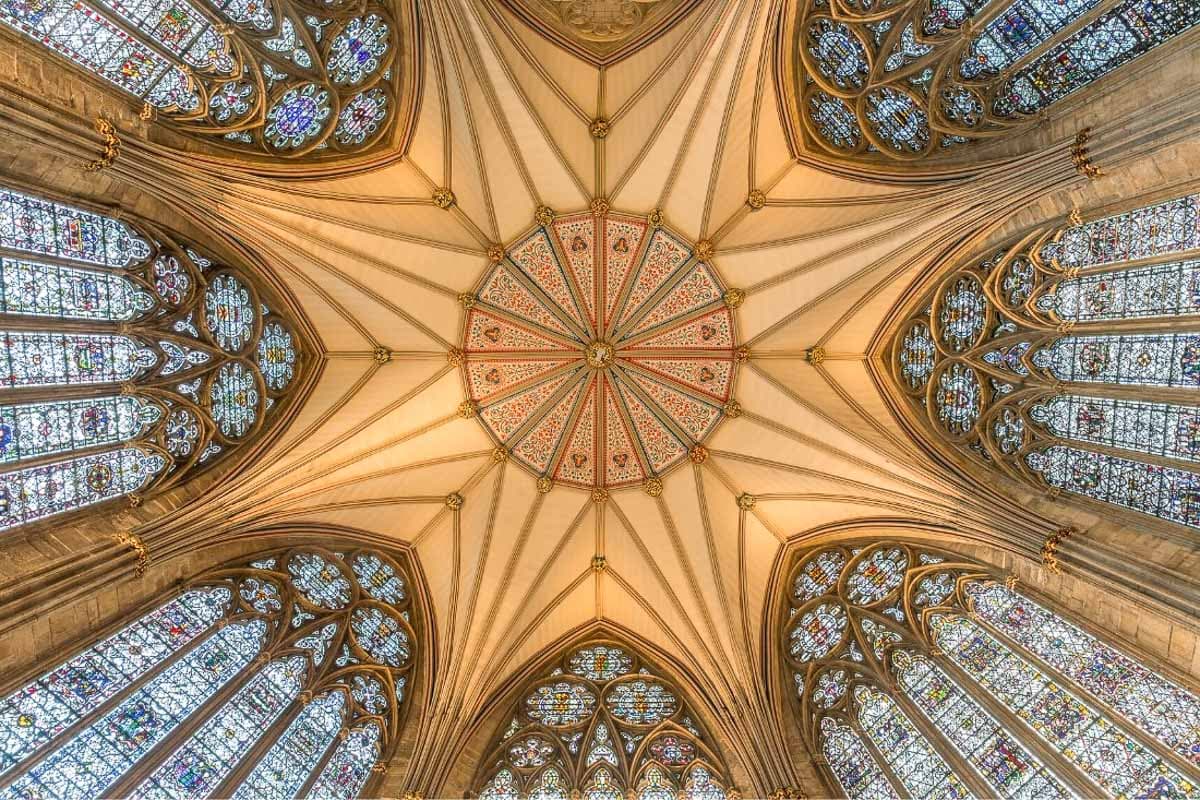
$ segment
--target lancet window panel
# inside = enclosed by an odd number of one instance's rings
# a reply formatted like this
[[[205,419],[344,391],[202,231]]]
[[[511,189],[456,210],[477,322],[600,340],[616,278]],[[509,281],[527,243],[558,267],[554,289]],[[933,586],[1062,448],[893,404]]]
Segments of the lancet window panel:
[[[835,786],[848,798],[1093,797],[1200,796],[1200,695],[1025,594],[1019,586],[956,554],[914,543],[873,540],[823,547],[801,553],[790,576],[780,646],[802,735]]]
[[[106,796],[193,798],[222,797],[358,797],[394,747],[403,725],[419,640],[414,628],[411,585],[401,563],[383,552],[355,549],[336,551],[304,547],[263,554],[201,575],[151,611],[35,679],[15,688],[0,703],[0,796],[51,798]]]
[[[1062,492],[1193,528],[1200,526],[1200,323],[1200,211],[1194,194],[1085,222],[1081,219],[1040,227],[999,248],[953,268],[901,326],[894,341],[892,368],[896,380],[933,436],[977,463],[1056,496]]]
[[[1200,7],[1189,0],[1099,2],[1095,0],[808,0],[798,5],[790,21],[789,56],[784,72],[794,89],[796,121],[815,150],[841,157],[882,162],[954,157],[965,145],[1009,135],[1028,125],[1057,102],[1080,91],[1152,49],[1188,32],[1200,22]]]
[[[733,789],[726,767],[678,689],[655,668],[647,664],[628,646],[608,640],[596,640],[571,648],[522,691],[510,720],[480,766],[475,796],[485,800],[528,798],[551,800],[581,797],[587,800],[653,800],[682,797],[692,800],[725,800]]]
[[[298,382],[305,358],[293,324],[271,307],[248,271],[222,265],[187,242],[154,226],[0,186],[0,531],[116,498],[165,489],[215,464],[261,433],[272,422]]]
[[[5,0],[0,3],[0,24],[82,69],[143,105],[143,117],[159,116],[179,130],[214,146],[272,158],[329,160],[370,150],[374,145],[389,142],[413,87],[412,17],[409,5],[367,0],[352,3],[308,0],[136,0]]]

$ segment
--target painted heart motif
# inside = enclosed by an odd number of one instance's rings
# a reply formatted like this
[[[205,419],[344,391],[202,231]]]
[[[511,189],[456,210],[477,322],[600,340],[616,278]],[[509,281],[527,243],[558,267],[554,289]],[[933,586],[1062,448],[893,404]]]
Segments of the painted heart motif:
[[[571,459],[576,469],[581,469],[587,464],[589,460],[587,456],[581,453],[575,453],[571,455]]]
[[[495,326],[484,330],[483,334],[487,339],[493,343],[497,343],[501,337],[501,331],[499,327]]]
[[[627,453],[613,454],[612,459],[615,465],[622,469],[624,469],[627,465],[629,457]]]
[[[717,333],[716,328],[710,325],[701,325],[700,333],[702,340],[707,341],[713,338]]]
[[[716,377],[714,372],[709,367],[702,367],[699,372],[699,379],[701,383],[707,383],[713,381]]]
[[[619,237],[613,244],[613,252],[624,254],[629,252],[629,244],[627,238],[623,237]]]
[[[491,368],[485,375],[485,380],[494,385],[499,385],[502,379],[500,371],[496,368]]]
[[[588,251],[588,245],[582,236],[576,235],[572,241],[571,247],[573,252],[578,253],[582,253]]]

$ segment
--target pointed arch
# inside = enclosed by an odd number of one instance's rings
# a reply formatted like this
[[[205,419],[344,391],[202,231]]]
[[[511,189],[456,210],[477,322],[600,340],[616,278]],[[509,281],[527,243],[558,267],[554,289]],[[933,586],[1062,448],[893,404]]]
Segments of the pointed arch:
[[[681,792],[698,800],[724,800],[734,792],[731,775],[713,740],[675,682],[628,643],[608,631],[594,631],[550,656],[516,694],[518,698],[480,763],[473,784],[479,798],[563,798],[578,796],[592,800],[675,797]]]
[[[207,250],[162,227],[117,211],[59,199],[5,179],[0,181],[0,345],[4,366],[0,381],[0,531],[129,497],[135,502],[179,484],[262,438],[295,402],[315,356],[284,302],[245,265],[224,263]]]
[[[929,543],[874,537],[801,548],[790,558],[785,580],[776,585],[786,596],[776,625],[782,682],[801,735],[829,785],[847,797],[1086,796],[1142,796],[1162,791],[1188,795],[1200,790],[1200,699],[1193,685],[1162,674],[1135,654],[1119,648],[989,566]]]
[[[1150,526],[1189,541],[1200,524],[1200,397],[1196,394],[1200,372],[1200,202],[1192,193],[1113,212],[1044,223],[992,248],[951,263],[935,287],[918,300],[893,335],[888,356],[891,379],[924,434],[978,470],[997,472],[1052,497],[1062,494],[1142,527]]]
[[[110,794],[259,797],[309,795],[352,798],[368,790],[395,749],[406,718],[425,628],[417,602],[422,596],[406,554],[332,540],[327,547],[302,544],[240,557],[208,570],[152,603],[150,610],[37,677],[11,687],[0,704],[0,784],[6,792],[51,797]]]

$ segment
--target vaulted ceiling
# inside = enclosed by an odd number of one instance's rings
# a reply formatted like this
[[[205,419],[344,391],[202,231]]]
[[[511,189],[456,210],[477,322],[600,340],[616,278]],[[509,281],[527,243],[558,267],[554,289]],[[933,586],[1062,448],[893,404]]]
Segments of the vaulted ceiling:
[[[860,520],[918,520],[984,535],[998,524],[993,499],[967,491],[915,445],[888,406],[879,337],[892,312],[940,254],[1026,200],[1031,187],[999,172],[937,185],[857,181],[818,167],[788,145],[776,80],[778,0],[630,3],[640,12],[622,38],[579,34],[552,0],[429,0],[421,5],[421,96],[406,156],[344,177],[287,182],[246,175],[220,180],[194,175],[195,202],[211,209],[215,221],[269,261],[297,300],[323,352],[319,378],[291,426],[251,466],[157,524],[156,539],[198,530],[215,539],[230,531],[303,524],[341,526],[412,546],[429,586],[438,652],[434,705],[466,718],[516,669],[563,634],[597,619],[611,620],[658,646],[710,683],[701,689],[743,704],[741,725],[770,728],[760,690],[768,587],[780,553],[790,538]],[[461,364],[467,314],[481,303],[480,284],[502,247],[509,249],[534,227],[539,208],[561,216],[599,211],[598,198],[616,215],[646,220],[654,211],[686,247],[705,242],[721,288],[742,290],[733,307],[737,405],[703,441],[705,452],[678,461],[649,492],[641,481],[602,494],[561,481],[545,486],[523,460],[501,450],[471,404]]]

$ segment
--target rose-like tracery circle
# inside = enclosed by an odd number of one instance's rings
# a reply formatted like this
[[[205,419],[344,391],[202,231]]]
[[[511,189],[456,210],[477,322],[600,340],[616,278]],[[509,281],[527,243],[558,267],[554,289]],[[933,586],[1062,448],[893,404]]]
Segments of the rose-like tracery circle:
[[[737,364],[733,315],[724,284],[711,264],[696,257],[694,245],[669,230],[633,215],[583,213],[561,216],[521,237],[485,274],[470,299],[463,340],[463,368],[467,391],[488,433],[537,476],[581,487],[615,487],[638,484],[675,466],[715,429],[731,399]]]

